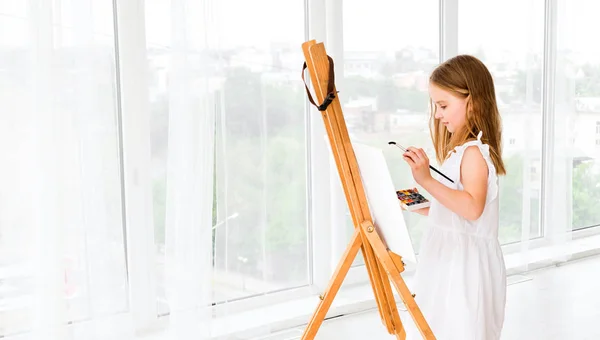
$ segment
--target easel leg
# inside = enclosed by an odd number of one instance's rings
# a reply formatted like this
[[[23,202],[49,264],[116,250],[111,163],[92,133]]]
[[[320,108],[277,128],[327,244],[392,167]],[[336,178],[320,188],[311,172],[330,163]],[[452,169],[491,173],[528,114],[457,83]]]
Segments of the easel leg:
[[[369,230],[373,231],[373,227],[372,223],[367,221],[362,223],[361,228],[366,231],[366,234],[369,239],[369,243],[373,245],[373,249],[380,261],[380,265],[383,265],[387,269],[387,273],[398,292],[412,318],[424,339],[429,340],[434,340],[436,339],[430,327],[424,317],[413,296],[401,275],[396,263],[401,262],[397,257],[392,257],[389,252],[384,246],[378,234],[374,232],[369,232]]]
[[[394,334],[394,323],[391,316],[392,310],[390,307],[390,299],[393,299],[393,295],[388,294],[391,290],[389,280],[385,271],[376,260],[375,254],[373,249],[369,243],[363,229],[361,235],[363,242],[362,251],[363,249],[363,257],[365,261],[371,284],[382,322],[390,334]]]
[[[382,278],[385,291],[386,298],[389,309],[391,314],[393,327],[389,332],[391,334],[395,334],[397,339],[404,340],[406,336],[404,328],[400,318],[396,303],[387,274],[381,262],[377,262],[380,268],[380,272],[385,275]]]
[[[340,261],[332,278],[328,285],[327,289],[321,297],[321,301],[318,306],[303,334],[301,340],[313,340],[325,317],[334,299],[358,252],[362,243],[360,236],[360,229],[356,227],[351,240],[343,255],[342,261]]]
[[[430,327],[426,321],[422,313],[408,287],[404,281],[401,277],[399,273],[392,273],[391,278],[393,283],[400,295],[406,306],[408,311],[412,317],[420,332],[424,339],[431,340],[435,339]]]

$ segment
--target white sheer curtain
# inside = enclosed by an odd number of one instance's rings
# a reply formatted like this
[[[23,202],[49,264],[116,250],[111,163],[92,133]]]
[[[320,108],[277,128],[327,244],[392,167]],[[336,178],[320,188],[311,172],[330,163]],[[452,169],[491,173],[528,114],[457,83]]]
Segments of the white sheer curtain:
[[[112,5],[101,1],[84,0],[64,1],[29,0],[0,3],[0,24],[3,33],[0,39],[0,129],[2,167],[0,178],[2,189],[0,202],[0,336],[12,336],[24,339],[66,339],[71,336],[93,339],[93,333],[80,327],[85,321],[109,319],[127,310],[127,279],[123,231],[120,168],[115,92],[114,44],[112,38]]]
[[[209,32],[211,1],[180,1],[171,1],[170,11],[162,14],[170,16],[171,28],[168,71],[168,100],[169,104],[166,209],[166,293],[170,311],[169,324],[170,340],[207,339],[211,336],[212,300],[212,248],[214,149],[215,124],[211,93],[210,65],[205,58],[208,50],[206,36]]]
[[[573,173],[576,166],[575,161],[579,155],[574,146],[577,135],[577,109],[576,105],[578,94],[576,90],[578,66],[573,65],[566,50],[577,50],[576,44],[572,44],[573,37],[568,34],[580,19],[577,14],[572,12],[564,0],[550,3],[552,20],[551,27],[554,33],[550,45],[554,53],[554,57],[549,63],[552,75],[549,79],[549,86],[547,90],[552,91],[551,101],[546,104],[549,106],[548,115],[551,119],[548,125],[549,132],[546,146],[548,151],[546,170],[547,180],[545,184],[546,210],[545,235],[551,246],[551,261],[559,263],[570,260],[575,250],[572,243],[574,226],[573,211],[575,198],[579,194],[576,187],[578,183],[574,180]],[[580,4],[574,7],[585,8]]]
[[[156,312],[140,319],[137,315],[149,315],[141,306],[155,306],[158,293],[154,288],[155,256],[144,256],[147,245],[138,236],[154,233],[153,223],[140,224],[134,221],[152,221],[135,215],[152,214],[141,202],[126,203],[124,198],[135,199],[137,194],[125,189],[152,185],[139,182],[151,177],[152,167],[139,167],[140,145],[131,145],[132,137],[148,141],[142,148],[151,149],[149,131],[144,129],[143,119],[150,119],[149,112],[137,112],[148,105],[130,105],[149,101],[148,64],[145,60],[132,66],[131,53],[148,57],[142,41],[129,50],[123,43],[143,30],[144,1],[132,4],[117,1],[131,25],[121,25],[125,39],[119,43],[121,74],[116,63],[113,2],[98,0],[31,0],[0,2],[0,98],[0,156],[2,160],[0,204],[0,337],[19,339],[146,339],[160,321]],[[167,190],[165,196],[166,279],[162,286],[169,309],[165,332],[155,332],[160,339],[207,339],[210,332],[211,304],[214,110],[210,110],[209,81],[207,75],[211,68],[200,56],[205,52],[206,12],[211,2],[171,1],[161,15],[173,24],[164,29],[171,32],[166,54],[168,78],[168,151],[165,159]],[[122,99],[123,139],[120,144],[119,91]],[[117,80],[122,73],[126,75],[120,88]],[[130,20],[132,11],[139,11],[135,21]],[[128,171],[132,161],[136,169]],[[141,197],[151,203],[152,197]]]

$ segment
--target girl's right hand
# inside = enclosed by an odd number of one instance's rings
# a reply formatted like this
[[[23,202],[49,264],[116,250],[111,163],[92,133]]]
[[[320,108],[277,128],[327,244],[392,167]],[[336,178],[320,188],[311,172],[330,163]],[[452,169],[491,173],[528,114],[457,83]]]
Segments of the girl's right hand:
[[[403,154],[403,158],[410,167],[413,177],[418,184],[423,185],[424,182],[433,179],[429,167],[429,159],[427,155],[424,151],[425,150],[412,147],[408,147],[406,152]]]

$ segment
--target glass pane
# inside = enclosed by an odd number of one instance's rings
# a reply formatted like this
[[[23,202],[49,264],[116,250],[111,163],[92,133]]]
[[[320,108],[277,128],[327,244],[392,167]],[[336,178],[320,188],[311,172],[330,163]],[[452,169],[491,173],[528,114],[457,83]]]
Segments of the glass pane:
[[[500,240],[503,244],[541,236],[539,219],[540,205],[542,121],[541,101],[543,56],[544,2],[532,0],[511,0],[499,2],[488,0],[459,0],[459,53],[474,55],[484,62],[492,74],[495,84],[497,99],[503,122],[503,156],[508,175],[500,178]],[[508,18],[511,24],[506,25]]]
[[[45,1],[0,1],[0,32],[11,32],[0,36],[0,145],[2,158],[0,208],[0,337],[25,331],[37,322],[38,316],[54,312],[53,307],[65,307],[66,322],[81,320],[99,315],[109,315],[127,311],[127,294],[126,253],[123,234],[122,190],[120,173],[119,136],[117,115],[116,84],[112,2],[97,0],[66,0],[52,4]],[[58,288],[62,294],[57,301],[45,293],[51,292],[51,287]],[[59,282],[52,287],[51,278],[60,278]],[[39,290],[47,285],[50,290]]]
[[[216,72],[222,79],[219,96],[215,103],[217,117],[216,170],[217,187],[216,192],[217,208],[215,258],[215,302],[246,297],[310,284],[308,267],[307,168],[305,94],[303,85],[299,80],[303,57],[301,47],[305,32],[304,15],[304,0],[280,1],[263,0],[259,1],[226,0],[218,2],[215,19],[220,24],[213,37],[220,45],[214,52],[220,60]]]
[[[600,23],[595,17],[596,11],[600,10],[600,4],[584,0],[558,1],[557,21],[558,33],[557,32],[556,99],[557,104],[555,128],[559,131],[565,131],[567,139],[566,152],[568,161],[572,163],[572,172],[566,175],[571,188],[572,206],[572,230],[600,225],[600,210],[598,206],[600,199],[600,47],[596,44],[590,44],[589,40],[600,30]]]
[[[186,16],[202,18],[203,22],[188,23],[183,27],[174,24],[182,7],[174,2],[154,0],[146,2],[146,23],[147,53],[150,65],[151,145],[154,182],[154,217],[157,254],[158,314],[166,314],[169,310],[165,297],[165,260],[167,176],[169,155],[177,151],[169,143],[176,128],[170,125],[175,120],[183,94],[178,93],[175,77],[180,80],[182,68],[171,64],[174,57],[185,60],[185,79],[190,84],[197,84],[198,88],[185,93],[188,102],[198,103],[196,115],[216,115],[216,131],[213,224],[214,272],[213,301],[217,303],[309,284],[308,266],[307,185],[306,138],[304,95],[302,84],[297,81],[303,60],[301,48],[304,32],[304,9],[302,0],[290,6],[268,1],[249,3],[237,0],[212,2],[210,6],[188,6]],[[275,9],[280,14],[274,18],[264,11],[263,17],[247,17],[244,13],[255,12],[256,8]],[[179,37],[187,34],[185,51],[176,50]],[[192,24],[207,34],[194,35]],[[284,27],[274,32],[272,26]],[[209,98],[198,95],[202,90]],[[248,29],[239,31],[240,24]],[[196,136],[200,142],[205,136]],[[185,108],[194,111],[193,105]]]
[[[402,151],[387,144],[392,140],[407,146],[411,145],[424,148],[431,158],[435,159],[429,133],[428,90],[428,75],[439,62],[439,1],[405,1],[376,0],[372,1],[343,1],[343,67],[335,76],[348,129],[352,140],[383,149],[392,179],[397,190],[418,187],[412,177],[409,166],[402,160]],[[403,212],[413,243],[417,251],[426,218],[415,213]],[[353,227],[345,197],[341,194],[346,214],[346,236],[349,241]],[[360,253],[354,265],[364,263]]]

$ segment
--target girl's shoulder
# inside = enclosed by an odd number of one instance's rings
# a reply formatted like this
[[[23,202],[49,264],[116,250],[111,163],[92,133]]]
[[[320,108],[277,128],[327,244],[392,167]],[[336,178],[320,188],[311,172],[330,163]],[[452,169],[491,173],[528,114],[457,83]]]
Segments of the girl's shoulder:
[[[477,139],[468,141],[454,149],[455,154],[450,157],[455,158],[454,163],[457,169],[456,169],[460,174],[460,169],[465,157],[465,153],[469,152],[469,156],[465,158],[470,161],[473,165],[482,164],[480,156],[481,158],[482,156],[488,169],[488,179],[487,202],[489,202],[496,198],[498,194],[498,178],[495,166],[490,155],[489,145],[481,142],[482,133],[481,130],[478,134]],[[481,156],[477,155],[480,152]]]
[[[481,141],[482,132],[481,130],[478,134],[476,139],[469,140],[461,145],[457,146],[452,150],[450,151],[451,155],[450,156],[458,160],[458,164],[461,164],[465,153],[467,149],[472,150],[476,148],[478,149],[486,162],[488,166],[494,168],[493,162],[492,162],[490,154],[489,146]]]

